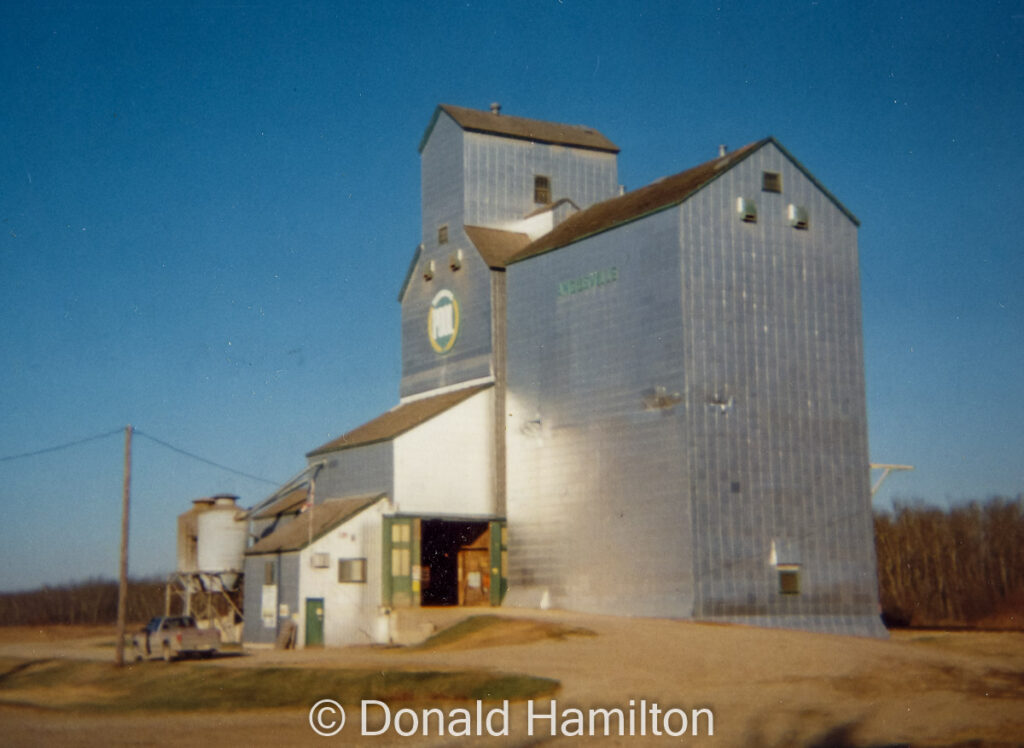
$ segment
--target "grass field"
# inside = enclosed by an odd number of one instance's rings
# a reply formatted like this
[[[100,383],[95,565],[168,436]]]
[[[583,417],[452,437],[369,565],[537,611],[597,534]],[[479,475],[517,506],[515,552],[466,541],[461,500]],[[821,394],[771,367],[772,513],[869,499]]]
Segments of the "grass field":
[[[8,658],[0,660],[0,702],[27,706],[84,711],[121,712],[140,710],[167,711],[266,709],[309,705],[327,696],[346,704],[357,704],[365,698],[391,702],[445,702],[483,699],[491,701],[532,699],[553,693],[559,685],[554,680],[529,676],[465,670],[443,671],[346,669],[313,669],[286,667],[233,668],[204,663],[181,662],[168,666],[153,661],[119,668],[104,662],[59,660],[20,660]]]

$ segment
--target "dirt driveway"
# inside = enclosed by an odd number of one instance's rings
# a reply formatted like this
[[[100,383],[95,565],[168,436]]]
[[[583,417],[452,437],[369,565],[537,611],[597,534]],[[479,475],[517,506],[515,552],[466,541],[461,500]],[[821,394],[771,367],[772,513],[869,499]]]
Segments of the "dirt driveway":
[[[274,665],[308,668],[429,669],[483,668],[555,678],[562,684],[555,697],[536,700],[532,737],[527,703],[510,706],[508,737],[403,737],[392,731],[359,739],[358,707],[351,707],[347,729],[333,738],[319,738],[311,730],[306,709],[170,714],[85,714],[23,706],[0,706],[0,730],[6,744],[87,746],[110,745],[196,746],[369,745],[578,745],[689,744],[731,746],[1024,745],[1024,633],[902,632],[885,641],[689,622],[592,616],[549,611],[505,613],[594,632],[557,639],[523,636],[529,625],[511,624],[507,636],[473,637],[441,649],[429,651],[360,648],[295,651],[256,650],[248,656],[218,660],[210,666],[235,668]],[[45,658],[50,657],[113,658],[109,636],[67,640],[11,641],[0,635],[1,657]],[[600,721],[593,738],[584,726],[585,740],[570,736],[576,708],[585,720],[593,709],[620,709],[625,717],[647,715],[647,738],[604,736]],[[667,729],[679,730],[681,716],[705,708],[713,714],[714,736],[707,736],[706,716],[698,736],[652,737],[652,704],[665,712],[678,709]],[[166,667],[173,678],[175,666],[149,662],[142,667]],[[536,717],[554,711],[556,720]]]

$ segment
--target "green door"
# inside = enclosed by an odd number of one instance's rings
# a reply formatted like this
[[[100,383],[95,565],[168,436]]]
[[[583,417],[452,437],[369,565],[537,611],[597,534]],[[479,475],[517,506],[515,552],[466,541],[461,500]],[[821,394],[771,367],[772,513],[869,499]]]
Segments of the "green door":
[[[310,647],[319,646],[323,646],[324,642],[323,634],[324,628],[324,598],[306,598],[305,623],[305,646]]]

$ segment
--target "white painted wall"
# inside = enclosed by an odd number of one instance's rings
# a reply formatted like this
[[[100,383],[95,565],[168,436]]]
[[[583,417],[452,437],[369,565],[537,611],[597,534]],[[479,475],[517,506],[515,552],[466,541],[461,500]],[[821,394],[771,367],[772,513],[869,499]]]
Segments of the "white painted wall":
[[[390,502],[384,498],[351,519],[331,531],[300,552],[300,572],[297,646],[304,647],[306,626],[306,598],[320,598],[324,599],[324,646],[338,646],[388,641],[388,617],[381,614],[381,598],[382,516],[390,511]],[[367,558],[367,578],[365,583],[338,583],[338,560],[349,558]],[[318,553],[329,553],[328,568],[312,568],[312,556]]]
[[[395,439],[394,444],[394,500],[396,513],[487,516],[495,512],[494,483],[493,407],[493,389],[487,389]]]

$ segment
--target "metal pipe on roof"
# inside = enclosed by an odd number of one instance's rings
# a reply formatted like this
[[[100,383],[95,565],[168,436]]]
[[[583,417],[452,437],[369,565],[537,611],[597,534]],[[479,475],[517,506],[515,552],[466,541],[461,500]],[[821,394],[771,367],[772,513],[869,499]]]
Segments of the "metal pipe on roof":
[[[309,464],[287,481],[281,485],[281,487],[267,498],[253,507],[248,512],[248,516],[253,516],[259,511],[268,506],[287,492],[306,482],[305,480],[300,480],[308,473],[315,468],[319,468],[326,464],[326,460],[321,460]]]

